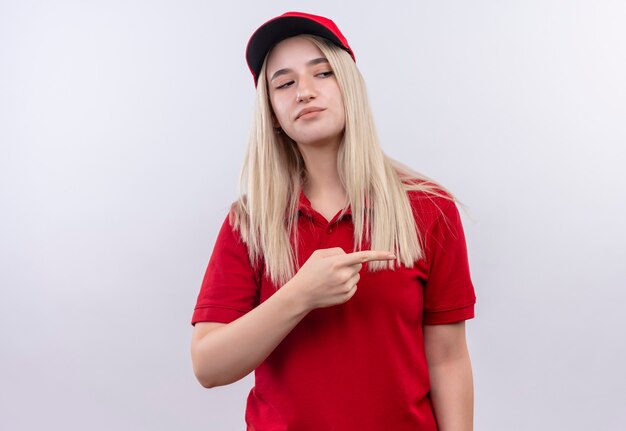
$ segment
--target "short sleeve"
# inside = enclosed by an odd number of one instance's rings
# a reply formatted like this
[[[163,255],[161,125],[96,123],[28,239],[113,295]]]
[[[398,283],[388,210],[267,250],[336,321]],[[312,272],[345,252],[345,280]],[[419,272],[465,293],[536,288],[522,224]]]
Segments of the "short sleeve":
[[[429,271],[424,290],[424,324],[447,324],[474,318],[474,305],[476,301],[475,291],[471,280],[466,242],[459,211],[453,201],[445,200],[440,207],[438,216],[427,231],[424,239],[427,262],[429,266]]]
[[[247,313],[258,304],[258,279],[257,274],[250,262],[248,255],[248,250],[239,233],[233,229],[227,216],[218,234],[202,283],[192,318],[192,325],[198,322],[205,321],[228,323]]]

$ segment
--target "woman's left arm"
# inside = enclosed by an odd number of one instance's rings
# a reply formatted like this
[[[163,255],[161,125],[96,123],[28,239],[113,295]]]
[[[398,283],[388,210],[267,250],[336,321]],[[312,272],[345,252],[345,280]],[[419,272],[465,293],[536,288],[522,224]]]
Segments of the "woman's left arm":
[[[436,325],[424,325],[424,334],[426,354],[428,363],[431,386],[431,398],[438,425],[439,431],[473,431],[473,412],[474,406],[473,383],[471,364],[466,342],[465,331],[465,321],[459,323]]]

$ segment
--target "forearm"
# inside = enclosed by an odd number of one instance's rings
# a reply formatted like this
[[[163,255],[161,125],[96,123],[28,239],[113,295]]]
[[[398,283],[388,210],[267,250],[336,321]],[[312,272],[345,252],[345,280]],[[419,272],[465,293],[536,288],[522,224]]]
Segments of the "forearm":
[[[473,417],[474,403],[472,369],[469,355],[464,355],[458,358],[429,366],[429,370],[431,385],[431,399],[440,431],[473,431]]]
[[[208,387],[224,385],[237,381],[255,369],[276,347],[284,338],[302,319],[309,312],[298,297],[296,290],[288,283],[261,304],[243,316],[230,323],[214,329],[195,342],[192,347],[192,359],[196,376],[203,386]]]

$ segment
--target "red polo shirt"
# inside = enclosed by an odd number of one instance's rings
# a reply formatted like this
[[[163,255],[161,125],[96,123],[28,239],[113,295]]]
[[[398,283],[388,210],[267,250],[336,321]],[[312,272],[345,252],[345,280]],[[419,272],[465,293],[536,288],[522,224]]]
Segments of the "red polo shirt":
[[[355,431],[408,430],[433,431],[437,429],[429,397],[430,384],[424,345],[422,325],[451,323],[473,318],[475,295],[470,276],[464,235],[457,207],[450,200],[430,197],[420,192],[408,192],[420,231],[424,239],[426,257],[411,268],[401,267],[393,271],[369,272],[364,264],[356,294],[345,304],[311,311],[287,336],[255,371],[255,385],[248,397],[246,416],[248,430],[269,431],[287,430],[302,431]],[[262,268],[255,270],[249,263],[246,246],[226,218],[218,235],[199,294],[192,322],[210,321],[227,323],[243,315],[272,295],[276,288],[262,273]],[[353,228],[350,210],[339,219],[338,214],[329,222],[312,208],[303,192],[300,197],[298,228],[300,265],[304,264],[315,249],[340,247],[347,253],[352,252]]]

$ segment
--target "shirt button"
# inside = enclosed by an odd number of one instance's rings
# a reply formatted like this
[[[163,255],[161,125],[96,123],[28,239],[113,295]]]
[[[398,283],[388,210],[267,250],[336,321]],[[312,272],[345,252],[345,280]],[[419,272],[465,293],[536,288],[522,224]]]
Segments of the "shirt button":
[[[327,230],[327,234],[331,234],[333,231],[334,230],[333,227],[329,227]]]

